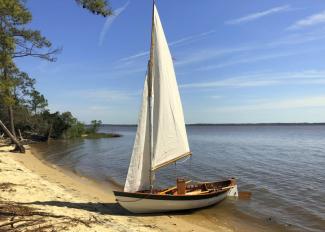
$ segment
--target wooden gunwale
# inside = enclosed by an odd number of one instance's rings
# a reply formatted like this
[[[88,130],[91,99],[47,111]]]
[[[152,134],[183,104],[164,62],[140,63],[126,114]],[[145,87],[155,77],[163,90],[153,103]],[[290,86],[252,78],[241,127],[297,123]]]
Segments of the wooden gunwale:
[[[224,190],[222,190],[213,192],[196,195],[163,195],[148,193],[141,193],[137,192],[135,193],[124,192],[114,191],[114,193],[116,196],[120,196],[133,198],[144,199],[163,200],[197,200],[206,199],[218,196],[219,195],[228,191],[228,189]]]
[[[165,200],[199,200],[211,198],[215,197],[222,194],[226,192],[232,187],[231,184],[231,180],[226,180],[228,181],[214,182],[207,182],[203,184],[193,185],[190,186],[186,189],[197,190],[195,189],[200,189],[204,186],[206,187],[207,184],[213,185],[217,185],[218,189],[209,189],[209,191],[205,191],[195,195],[182,195],[164,194],[160,194],[160,192],[166,192],[166,190],[158,191],[154,193],[149,192],[151,191],[143,192],[128,192],[114,191],[114,194],[117,196],[127,197],[141,199]],[[173,188],[169,189],[167,189],[167,192],[173,190]]]

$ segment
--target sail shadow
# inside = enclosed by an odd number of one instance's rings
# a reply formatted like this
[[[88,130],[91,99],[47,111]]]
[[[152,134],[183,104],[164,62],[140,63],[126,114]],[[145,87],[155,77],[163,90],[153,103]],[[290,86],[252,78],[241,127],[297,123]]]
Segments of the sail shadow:
[[[76,202],[54,201],[34,201],[36,202],[20,203],[23,205],[34,205],[49,206],[64,207],[76,209],[85,210],[92,212],[95,212],[104,215],[108,215],[129,216],[135,216],[139,215],[144,216],[159,216],[163,215],[167,216],[180,215],[186,215],[191,214],[194,210],[179,211],[164,213],[139,214],[135,214],[128,211],[123,208],[117,203],[95,203],[91,202],[83,203]]]
[[[122,208],[119,204],[115,203],[107,203],[81,202],[83,203],[77,202],[56,201],[34,201],[36,202],[23,203],[21,204],[28,205],[36,205],[49,206],[64,207],[83,210],[94,212],[102,214],[115,215],[122,215],[128,216],[132,214]]]

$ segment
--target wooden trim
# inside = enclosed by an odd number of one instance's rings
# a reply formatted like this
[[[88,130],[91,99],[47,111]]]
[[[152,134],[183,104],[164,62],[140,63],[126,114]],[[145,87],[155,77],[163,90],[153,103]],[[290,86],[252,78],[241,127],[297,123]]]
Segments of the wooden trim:
[[[177,186],[174,186],[170,188],[161,192],[158,193],[162,195],[165,194],[167,192],[168,192],[177,188]],[[187,184],[193,181],[191,180],[184,182]]]
[[[182,155],[171,160],[161,164],[153,168],[152,167],[152,171],[155,171],[161,168],[169,165],[169,164],[177,162],[177,161],[193,154],[191,152],[187,152],[183,154]]]
[[[212,198],[227,192],[229,190],[221,190],[219,191],[214,192],[210,193],[206,193],[197,195],[162,195],[158,194],[142,193],[137,193],[139,192],[134,193],[126,192],[114,191],[114,195],[117,196],[133,198],[139,199],[143,199],[162,200],[199,200]]]

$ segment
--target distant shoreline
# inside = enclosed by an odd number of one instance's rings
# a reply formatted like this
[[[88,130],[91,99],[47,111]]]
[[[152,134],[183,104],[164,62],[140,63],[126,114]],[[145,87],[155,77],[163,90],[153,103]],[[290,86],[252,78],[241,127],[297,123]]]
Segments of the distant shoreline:
[[[317,125],[315,126],[321,125],[325,125],[325,122],[322,122],[318,123],[196,123],[186,124],[186,126],[304,126]],[[102,126],[111,126],[130,127],[134,127],[138,125],[136,124],[102,124]]]

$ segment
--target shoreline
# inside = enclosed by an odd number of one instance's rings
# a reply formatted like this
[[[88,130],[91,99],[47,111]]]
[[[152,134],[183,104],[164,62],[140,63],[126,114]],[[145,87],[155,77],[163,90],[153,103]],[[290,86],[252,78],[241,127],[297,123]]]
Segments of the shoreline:
[[[10,183],[13,187],[8,191],[2,191],[0,202],[13,202],[20,205],[35,208],[45,213],[52,213],[59,217],[68,215],[76,220],[96,218],[97,221],[89,220],[90,227],[81,222],[64,231],[171,231],[216,231],[226,232],[233,231],[223,226],[216,225],[212,228],[205,228],[183,219],[181,214],[169,215],[133,215],[127,212],[116,204],[112,189],[102,190],[99,184],[93,181],[62,170],[54,165],[46,164],[35,156],[31,150],[27,150],[25,154],[13,153],[5,151],[3,147],[0,151],[0,169],[2,174],[0,177],[0,183]],[[60,220],[52,217],[44,217],[45,224],[61,224]],[[0,222],[0,226],[10,220],[9,218]]]
[[[149,215],[134,215],[129,213],[123,209],[116,203],[112,190],[120,188],[110,183],[100,183],[67,170],[45,161],[33,148],[25,154],[12,153],[0,151],[0,170],[2,163],[8,160],[23,166],[25,172],[29,172],[37,176],[29,182],[34,183],[36,178],[39,183],[43,181],[47,182],[46,186],[54,190],[52,194],[40,187],[30,186],[40,192],[35,196],[31,195],[17,201],[27,203],[30,206],[38,208],[41,206],[46,211],[61,213],[63,208],[66,211],[76,211],[84,217],[89,218],[94,216],[102,222],[85,228],[82,223],[76,226],[76,231],[125,231],[125,226],[130,232],[130,227],[136,231],[218,231],[222,232],[243,231],[279,231],[261,225],[256,221],[245,222],[244,218],[240,216],[234,219],[225,214],[220,214],[217,219],[209,217],[208,211],[214,209],[208,209],[203,212],[185,212],[171,214]],[[109,224],[103,222],[115,220],[116,222],[113,230]],[[39,195],[43,195],[44,200],[38,199]],[[12,201],[16,199],[9,196],[8,200]],[[69,231],[74,231],[74,228],[69,228]],[[26,190],[30,195],[30,189]],[[67,194],[61,194],[62,191]],[[65,198],[61,195],[67,195]],[[4,181],[0,179],[0,183]]]
[[[324,126],[325,124],[325,122],[278,122],[263,122],[259,123],[189,123],[185,125],[187,126]],[[102,126],[122,127],[137,127],[137,124],[102,124]]]

